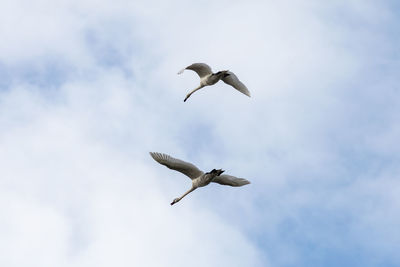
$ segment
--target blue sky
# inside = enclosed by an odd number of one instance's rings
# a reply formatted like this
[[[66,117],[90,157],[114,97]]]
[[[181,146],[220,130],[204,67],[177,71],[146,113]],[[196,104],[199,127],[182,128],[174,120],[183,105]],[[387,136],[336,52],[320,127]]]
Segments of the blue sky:
[[[30,1],[4,1],[0,13],[0,180],[0,230],[0,266],[337,266],[400,266],[400,220],[400,145],[399,36],[399,6],[393,1],[280,1],[204,1],[200,2],[160,1]],[[169,202],[190,188],[190,180],[158,164],[148,155],[149,151],[163,152],[193,163],[203,170],[222,168],[229,174],[246,178],[253,183],[243,188],[230,188],[214,185],[197,190],[171,208]],[[194,62],[206,62],[215,70],[228,69],[236,73],[253,94],[250,99],[221,83],[197,92],[184,104],[184,96],[198,85],[198,76],[190,71],[178,76],[177,71]]]

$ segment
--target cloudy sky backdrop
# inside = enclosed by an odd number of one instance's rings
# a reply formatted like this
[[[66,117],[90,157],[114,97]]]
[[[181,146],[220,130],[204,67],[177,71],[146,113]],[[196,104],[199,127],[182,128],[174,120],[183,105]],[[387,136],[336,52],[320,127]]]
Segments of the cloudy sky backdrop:
[[[400,52],[400,4],[395,1],[344,0],[330,1],[303,0],[289,1],[136,1],[4,0],[0,11],[0,266],[79,266],[400,266]],[[158,164],[149,156],[148,151],[163,152],[194,163],[201,169],[224,168],[227,173],[248,179],[253,183],[242,188],[231,188],[214,184],[194,192],[172,208],[168,203],[191,187],[189,179]],[[251,99],[221,83],[201,90],[184,103],[185,94],[199,84],[197,74],[189,71],[178,77],[177,71],[194,62],[207,62],[215,70],[228,69],[235,72],[251,91]]]

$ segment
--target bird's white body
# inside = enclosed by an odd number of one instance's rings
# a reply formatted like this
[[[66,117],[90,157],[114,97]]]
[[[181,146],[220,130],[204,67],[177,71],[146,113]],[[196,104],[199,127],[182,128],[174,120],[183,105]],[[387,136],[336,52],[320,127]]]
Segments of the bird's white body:
[[[196,91],[206,86],[214,85],[216,83],[220,80],[224,81],[225,83],[230,85],[242,93],[250,97],[250,93],[246,86],[239,80],[235,74],[227,70],[216,72],[218,73],[213,73],[211,69],[207,64],[203,63],[195,63],[181,70],[178,74],[184,73],[182,72],[187,69],[195,71],[199,75],[200,79],[200,85],[189,93],[184,100],[185,101]]]
[[[222,77],[222,75],[209,74],[201,78],[200,79],[200,85],[207,86],[213,85],[217,83]]]
[[[216,173],[212,174],[210,173],[206,173],[208,174],[204,174],[192,180],[192,187],[196,188],[201,187],[203,187],[211,183],[211,182],[217,175]]]
[[[194,165],[190,163],[174,158],[166,154],[158,153],[154,152],[150,152],[150,154],[154,160],[163,165],[169,168],[180,172],[186,175],[192,179],[192,187],[184,194],[180,198],[175,198],[171,204],[172,205],[178,202],[185,196],[196,189],[200,187],[204,187],[212,182],[218,183],[223,185],[236,186],[234,187],[241,186],[251,183],[248,180],[228,175],[221,175],[224,171],[220,169],[213,169],[211,172],[205,173],[200,170]]]

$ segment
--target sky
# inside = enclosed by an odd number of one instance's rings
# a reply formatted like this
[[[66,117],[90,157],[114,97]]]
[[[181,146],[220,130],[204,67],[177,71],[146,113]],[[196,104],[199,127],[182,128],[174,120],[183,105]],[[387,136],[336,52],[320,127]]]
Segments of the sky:
[[[400,266],[400,232],[400,75],[400,6],[396,1],[344,0],[329,1],[303,0],[198,1],[56,0],[4,0],[0,12],[0,261],[1,266],[247,266]],[[228,174],[249,179],[252,184],[236,188],[213,184],[195,191],[173,206],[168,204],[191,187],[189,179],[160,165],[149,156],[150,151],[161,152],[193,163],[205,172],[220,167]],[[184,103],[183,98],[200,83],[196,73],[189,71],[177,76],[177,71],[195,62],[206,62],[214,71],[230,69],[246,84],[253,97],[248,98],[222,82],[197,92]]]

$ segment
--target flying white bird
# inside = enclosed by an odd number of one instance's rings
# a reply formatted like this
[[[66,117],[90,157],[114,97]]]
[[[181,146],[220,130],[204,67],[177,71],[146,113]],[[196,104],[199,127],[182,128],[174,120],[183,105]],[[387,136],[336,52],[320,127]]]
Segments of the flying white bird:
[[[221,71],[216,72],[218,73],[213,73],[211,69],[207,64],[203,63],[195,63],[178,72],[180,75],[186,69],[195,71],[199,75],[200,79],[200,85],[189,93],[184,100],[184,102],[196,91],[206,86],[212,85],[216,83],[220,80],[230,85],[242,93],[250,97],[250,93],[246,86],[239,80],[235,74],[227,70]]]
[[[245,185],[251,183],[247,180],[242,178],[237,178],[233,176],[227,175],[221,175],[224,171],[220,169],[213,169],[211,172],[205,173],[200,170],[194,165],[190,163],[174,158],[166,154],[158,153],[154,152],[150,152],[150,154],[154,160],[163,165],[169,168],[180,172],[192,179],[192,187],[185,193],[180,197],[174,199],[171,204],[172,205],[180,201],[184,197],[188,194],[196,189],[196,188],[205,186],[212,182],[218,183],[224,185],[234,186],[236,187]]]

